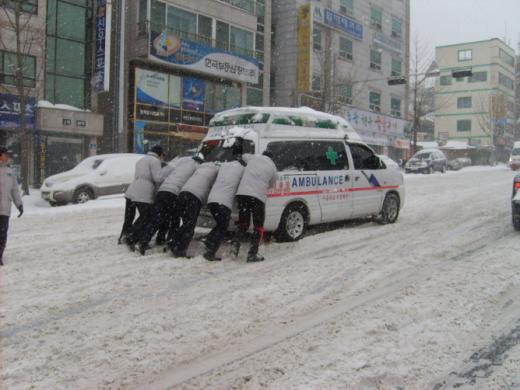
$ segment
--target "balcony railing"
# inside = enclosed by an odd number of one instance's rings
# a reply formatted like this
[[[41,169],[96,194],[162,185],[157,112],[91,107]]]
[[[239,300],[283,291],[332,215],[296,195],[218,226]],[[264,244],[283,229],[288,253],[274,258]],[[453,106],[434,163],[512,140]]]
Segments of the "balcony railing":
[[[227,42],[223,42],[204,35],[189,32],[177,29],[155,25],[150,25],[149,31],[160,32],[166,31],[169,33],[175,34],[181,38],[207,46],[212,47],[219,48],[229,52],[255,58],[262,63],[264,59],[264,53],[259,51],[255,51],[238,46],[232,45]]]

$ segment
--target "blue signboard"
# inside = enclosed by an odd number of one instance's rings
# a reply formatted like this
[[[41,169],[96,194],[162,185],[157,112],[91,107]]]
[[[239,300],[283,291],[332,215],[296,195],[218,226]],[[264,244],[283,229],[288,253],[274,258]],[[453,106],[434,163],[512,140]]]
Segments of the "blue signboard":
[[[134,127],[134,145],[135,153],[142,154],[146,153],[145,152],[144,147],[144,133],[145,123],[141,121],[136,121]]]
[[[182,108],[186,110],[197,111],[203,112],[204,110],[205,85],[204,81],[196,78],[188,77],[183,77],[183,97]]]
[[[107,37],[110,38],[110,22],[108,17],[110,17],[110,12],[107,12],[109,5],[106,4],[106,0],[97,0],[96,16],[95,21],[95,54],[94,77],[95,81],[94,88],[96,92],[108,91],[108,63],[109,45],[107,45]]]
[[[8,94],[0,94],[0,128],[15,129],[20,128],[20,115],[21,109],[19,96]],[[26,111],[25,115],[26,119],[26,128],[30,129],[34,129],[35,123],[36,99],[33,97],[26,97]]]
[[[230,79],[253,83],[257,83],[259,75],[259,63],[257,59],[252,57],[232,53],[222,49],[204,45],[181,38],[176,34],[165,31],[161,32],[156,32],[152,31],[150,35],[150,49],[149,58],[180,67]]]
[[[342,15],[336,13],[329,9],[324,9],[324,23],[330,26],[349,34],[358,39],[361,40],[363,39],[363,26],[359,23],[352,19]]]

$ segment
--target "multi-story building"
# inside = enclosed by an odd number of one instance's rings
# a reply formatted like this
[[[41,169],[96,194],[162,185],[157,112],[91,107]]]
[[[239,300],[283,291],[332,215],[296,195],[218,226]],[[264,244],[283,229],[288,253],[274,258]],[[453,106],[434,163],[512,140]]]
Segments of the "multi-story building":
[[[409,144],[404,135],[408,104],[407,86],[402,84],[389,85],[388,80],[408,76],[409,64],[410,8],[409,0],[374,0],[370,2],[358,0],[326,0],[322,1],[300,0],[275,1],[273,3],[273,23],[274,27],[272,103],[279,106],[295,106],[306,105],[343,116],[349,120],[364,140],[380,152],[396,158],[402,157]]]
[[[503,160],[513,140],[513,131],[515,104],[515,51],[498,38],[488,40],[440,46],[436,48],[436,61],[441,73],[435,85],[436,92],[435,137],[442,142],[450,140],[462,141],[481,149],[496,153],[496,158]],[[451,77],[454,71],[471,70],[473,76],[455,78]]]
[[[14,163],[15,169],[19,166],[21,157],[20,138],[20,100],[20,90],[16,88],[15,71],[17,53],[23,57],[23,94],[26,104],[25,126],[28,136],[28,148],[23,157],[29,160],[29,182],[38,185],[47,176],[70,168],[87,156],[96,153],[97,141],[102,134],[102,117],[91,112],[90,72],[92,31],[91,24],[91,0],[76,0],[72,2],[64,0],[32,0],[21,3],[20,24],[15,23],[15,1],[4,1],[1,6],[7,12],[0,12],[0,108],[0,143],[11,147],[15,153]],[[20,37],[20,46],[16,46],[16,36]]]
[[[216,112],[245,105],[269,105],[270,70],[271,0],[207,0],[203,1],[183,0],[123,0],[105,5],[105,1],[98,0],[96,14],[108,10],[112,13],[111,40],[98,44],[105,38],[105,23],[96,23],[96,46],[96,58],[95,68],[96,110],[106,116],[102,150],[109,150],[145,152],[150,145],[159,143],[172,155],[196,145],[206,133],[209,121]]]

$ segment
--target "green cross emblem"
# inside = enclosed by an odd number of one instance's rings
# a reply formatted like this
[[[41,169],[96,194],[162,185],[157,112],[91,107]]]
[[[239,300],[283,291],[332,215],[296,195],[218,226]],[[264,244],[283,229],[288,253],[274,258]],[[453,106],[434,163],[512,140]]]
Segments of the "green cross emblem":
[[[331,165],[336,165],[336,161],[338,160],[338,154],[329,146],[326,153],[325,154],[328,160],[330,161]]]

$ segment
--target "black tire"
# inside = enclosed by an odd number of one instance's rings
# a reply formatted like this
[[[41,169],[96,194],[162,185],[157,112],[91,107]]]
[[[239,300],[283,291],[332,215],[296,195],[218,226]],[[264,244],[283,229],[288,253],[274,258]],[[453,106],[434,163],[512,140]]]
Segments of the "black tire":
[[[446,173],[447,169],[446,165],[443,165],[441,169],[441,173],[444,173],[442,174]]]
[[[427,172],[428,174],[432,174],[434,173],[434,169],[433,166],[429,166],[431,167],[427,168]]]
[[[86,187],[79,187],[75,192],[73,198],[73,203],[77,204],[89,202],[87,201],[94,199],[94,194],[92,190],[90,188]]]
[[[400,201],[398,196],[394,193],[389,193],[385,197],[381,211],[378,221],[381,224],[390,224],[395,223],[398,218],[400,209]]]
[[[307,220],[308,214],[305,206],[298,204],[292,204],[287,206],[282,215],[279,226],[276,232],[276,237],[278,241],[286,242],[297,241],[303,237],[307,228]]]

